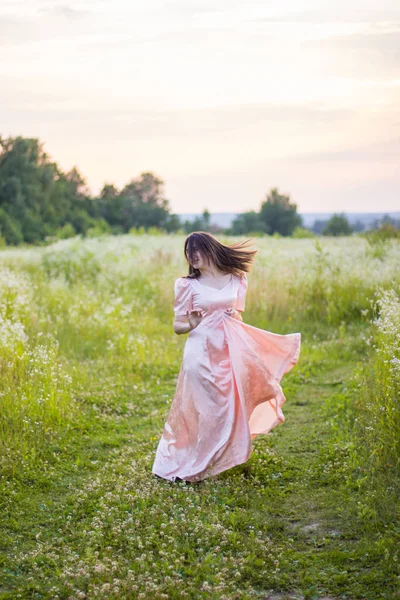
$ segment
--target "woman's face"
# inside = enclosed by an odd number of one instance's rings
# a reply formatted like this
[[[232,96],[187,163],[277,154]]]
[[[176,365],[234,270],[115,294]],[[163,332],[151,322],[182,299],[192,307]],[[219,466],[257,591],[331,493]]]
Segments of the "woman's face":
[[[200,269],[207,265],[203,257],[197,248],[193,248],[192,264],[193,268],[198,269]]]

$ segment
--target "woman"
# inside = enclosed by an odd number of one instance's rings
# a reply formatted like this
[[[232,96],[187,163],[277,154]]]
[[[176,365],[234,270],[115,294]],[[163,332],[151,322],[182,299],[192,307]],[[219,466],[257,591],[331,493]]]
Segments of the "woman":
[[[185,480],[191,482],[202,480],[247,461],[253,449],[251,440],[260,434],[266,434],[275,426],[285,420],[281,407],[285,400],[280,383],[281,377],[297,363],[300,351],[301,333],[278,335],[244,323],[242,319],[248,282],[246,274],[250,269],[257,250],[249,250],[245,247],[251,240],[228,246],[217,241],[211,234],[202,231],[191,233],[185,240],[184,251],[189,267],[189,275],[175,280],[174,329],[176,334],[190,333],[184,347],[183,358],[168,418],[158,445],[152,471],[155,475],[171,481]]]

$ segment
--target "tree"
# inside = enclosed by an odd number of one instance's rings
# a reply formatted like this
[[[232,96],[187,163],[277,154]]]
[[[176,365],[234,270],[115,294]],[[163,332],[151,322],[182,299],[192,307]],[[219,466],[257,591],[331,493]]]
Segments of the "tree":
[[[0,234],[4,239],[7,245],[17,245],[23,242],[23,235],[19,226],[17,222],[4,210],[0,207]]]
[[[400,229],[400,220],[397,220],[391,217],[387,214],[385,214],[379,219],[375,219],[372,225],[373,230],[374,229],[378,229],[382,228],[382,226],[386,225],[390,225],[396,228],[396,229]]]
[[[262,232],[266,230],[264,223],[261,221],[259,213],[255,211],[249,211],[240,214],[236,216],[232,223],[231,229],[232,231],[232,235],[244,235],[250,232]]]
[[[327,222],[325,227],[322,232],[323,235],[334,236],[346,235],[350,235],[353,231],[346,216],[342,213],[338,214],[335,213]]]
[[[186,219],[183,225],[183,226],[186,233],[191,233],[195,231],[204,231],[204,222],[202,217],[197,217],[191,221],[187,220]]]
[[[164,181],[150,172],[144,172],[136,179],[132,179],[123,189],[120,194],[122,201],[121,225],[125,231],[129,231],[132,227],[159,227],[164,228],[169,217],[169,213],[170,209],[168,200],[164,198],[163,191]]]
[[[33,243],[56,236],[69,235],[74,232],[86,235],[90,229],[90,236],[110,230],[116,234],[129,231],[132,227],[148,229],[154,227],[168,231],[175,231],[182,226],[177,215],[171,215],[169,204],[163,193],[164,181],[150,172],[144,172],[138,177],[133,179],[120,191],[112,184],[106,183],[98,197],[92,197],[84,178],[75,166],[68,172],[63,172],[50,158],[37,138],[12,137],[4,138],[0,136],[0,236],[9,244],[16,244],[24,242]],[[204,220],[209,224],[210,214],[205,210]]]
[[[100,196],[97,201],[99,212],[99,216],[109,223],[116,233],[119,229],[121,233],[123,229],[123,223],[122,214],[124,203],[124,199],[120,194],[119,190],[112,184],[106,183],[100,193]]]
[[[88,220],[89,226],[92,221],[91,215],[95,207],[83,178],[76,167],[65,173],[49,158],[38,139],[18,137],[0,138],[0,206],[12,221],[3,218],[3,225],[9,232],[3,236],[13,244],[22,234],[22,241],[34,243],[54,234],[66,224],[78,221],[82,224]]]
[[[312,231],[317,234],[321,234],[325,227],[328,222],[328,220],[316,220],[313,225],[312,227]]]
[[[208,209],[204,209],[202,215],[198,217],[196,217],[193,221],[185,220],[183,226],[186,233],[190,233],[196,231],[216,232],[220,229],[218,227],[210,223],[211,215]]]
[[[44,239],[48,235],[51,233],[51,228],[44,222],[39,213],[35,212],[31,209],[27,209],[23,220],[22,227],[23,238],[26,243],[34,243]]]
[[[42,146],[37,139],[23,138],[19,136],[14,138],[0,138],[0,204],[9,215],[23,225],[27,210],[41,214],[51,199],[51,194],[54,183],[54,176],[57,170],[55,164],[50,162]]]
[[[353,222],[352,227],[353,231],[357,232],[361,232],[365,230],[366,228],[364,223],[358,219],[357,221]]]
[[[302,218],[297,212],[297,205],[291,202],[289,196],[279,194],[277,188],[273,188],[268,196],[266,196],[266,200],[261,204],[260,213],[260,220],[264,229],[268,234],[272,234],[276,232],[283,236],[287,236],[291,235],[295,228],[302,225]]]
[[[211,216],[209,211],[207,210],[209,209],[204,209],[202,214],[204,231],[208,231],[210,228],[210,220]]]
[[[182,226],[179,216],[176,214],[169,214],[165,222],[165,228],[168,233],[175,232],[179,230]]]

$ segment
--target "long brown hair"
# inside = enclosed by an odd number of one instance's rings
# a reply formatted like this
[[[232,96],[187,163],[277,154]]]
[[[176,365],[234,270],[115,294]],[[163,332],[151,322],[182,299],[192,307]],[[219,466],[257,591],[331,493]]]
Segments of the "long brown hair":
[[[246,247],[253,242],[251,238],[229,245],[225,245],[220,242],[210,233],[201,231],[197,231],[189,234],[185,240],[184,247],[184,253],[189,266],[188,277],[195,278],[200,277],[200,269],[195,269],[192,265],[194,252],[197,250],[207,260],[211,260],[219,270],[239,276],[244,272],[249,272],[251,268],[254,258],[258,250],[250,250]]]

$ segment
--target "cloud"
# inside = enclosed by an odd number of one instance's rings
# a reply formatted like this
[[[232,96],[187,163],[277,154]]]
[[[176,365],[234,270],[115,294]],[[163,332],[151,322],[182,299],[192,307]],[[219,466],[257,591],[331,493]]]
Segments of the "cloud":
[[[41,38],[41,33],[33,27],[33,20],[29,18],[10,16],[0,16],[0,46],[9,46],[27,41],[38,40]]]
[[[310,41],[303,43],[307,47],[317,47],[321,49],[359,50],[377,53],[381,57],[388,61],[393,65],[400,66],[400,23],[399,29],[394,31],[374,32],[369,32],[347,35],[337,35],[324,39],[316,41]]]
[[[75,19],[84,17],[89,14],[88,11],[79,9],[72,8],[71,6],[65,5],[60,5],[58,6],[54,6],[50,8],[46,8],[38,9],[38,13],[42,13],[47,15],[59,17],[63,17],[67,19]]]
[[[261,15],[246,20],[250,22],[259,23],[306,23],[315,24],[344,23],[373,23],[380,22],[393,23],[400,22],[400,8],[388,9],[383,9],[375,8],[372,10],[362,6],[353,6],[346,2],[346,6],[341,10],[336,4],[322,9],[306,9],[300,12],[286,12],[286,14],[266,16]]]
[[[285,161],[296,163],[310,163],[341,162],[346,163],[373,160],[379,161],[380,163],[397,159],[400,155],[400,136],[372,144],[355,147],[344,150],[334,151],[321,151],[313,153],[300,154],[285,157]]]
[[[8,98],[8,108],[3,106],[3,116],[8,122],[29,123],[53,123],[62,126],[68,123],[82,124],[96,135],[96,130],[101,122],[101,131],[127,139],[132,138],[151,138],[164,136],[183,137],[188,135],[221,133],[260,126],[266,123],[289,122],[298,124],[324,122],[332,123],[350,119],[356,111],[341,109],[332,109],[322,106],[298,106],[267,104],[252,104],[214,109],[156,110],[134,110],[130,111],[93,109],[89,110],[75,110],[41,105],[32,109],[32,103],[25,103],[22,95],[18,108],[18,99]]]
[[[76,22],[83,22],[85,17],[90,14],[87,10],[78,10],[67,5],[61,5],[44,8],[38,8],[31,14],[6,14],[0,15],[0,47],[9,47],[25,45],[31,42],[45,42],[50,40],[69,39],[76,38],[78,24],[77,26]],[[83,24],[79,26],[82,29]]]
[[[168,2],[163,3],[161,9],[167,14],[174,14],[180,16],[193,16],[197,14],[226,12],[226,9],[230,11],[236,7],[242,6],[242,2],[235,0],[171,0]]]

